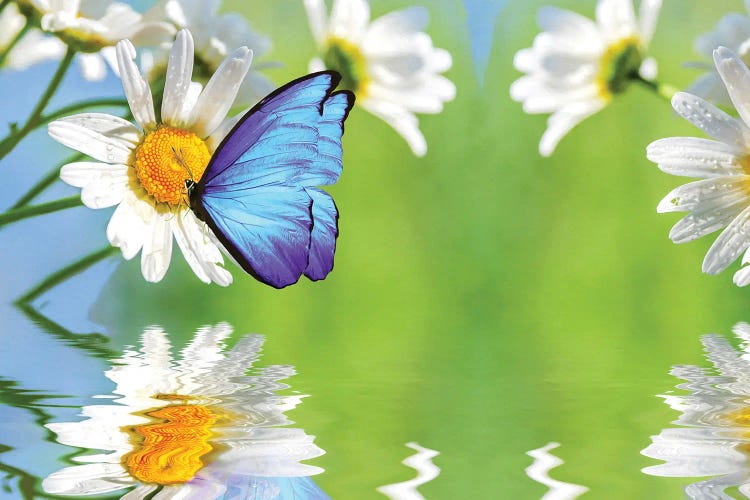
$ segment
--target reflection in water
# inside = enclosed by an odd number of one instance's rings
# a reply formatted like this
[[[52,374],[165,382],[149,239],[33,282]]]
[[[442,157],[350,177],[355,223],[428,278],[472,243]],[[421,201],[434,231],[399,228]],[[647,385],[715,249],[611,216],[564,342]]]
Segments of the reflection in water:
[[[645,456],[662,460],[666,463],[643,468],[645,474],[669,477],[694,477],[719,476],[694,483],[684,488],[688,498],[735,498],[724,493],[728,488],[737,488],[745,497],[750,497],[750,468],[747,461],[750,456],[750,325],[742,323],[735,325],[733,331],[740,341],[740,347],[736,350],[724,337],[717,335],[707,335],[701,338],[708,359],[713,365],[712,370],[688,365],[676,365],[669,373],[687,382],[676,387],[690,392],[684,395],[661,395],[669,406],[681,413],[676,423],[685,427],[665,428],[658,436],[652,436],[652,444],[641,452]]]
[[[551,442],[540,448],[526,452],[528,455],[534,458],[534,462],[524,470],[529,478],[542,484],[549,487],[549,491],[541,498],[544,500],[572,500],[589,491],[587,487],[568,483],[556,480],[549,477],[549,471],[554,468],[564,463],[561,459],[548,452],[553,449],[559,447],[559,443]]]
[[[302,429],[279,427],[293,423],[284,414],[298,405],[302,396],[281,396],[276,393],[290,386],[279,382],[295,374],[293,367],[276,365],[253,370],[252,375],[243,375],[259,356],[264,337],[257,335],[244,336],[231,350],[226,348],[224,341],[233,331],[228,324],[199,329],[193,340],[182,350],[180,359],[173,359],[166,332],[157,327],[148,328],[142,335],[141,349],[127,348],[104,375],[116,384],[112,395],[98,397],[113,399],[115,404],[91,405],[82,408],[83,422],[47,423],[61,444],[106,452],[77,455],[71,459],[79,463],[50,474],[41,484],[45,492],[60,495],[88,495],[109,493],[136,487],[122,498],[144,498],[159,490],[156,498],[280,498],[328,498],[307,476],[320,473],[323,469],[300,463],[324,453]]]
[[[441,469],[434,464],[431,460],[440,453],[439,452],[423,447],[416,443],[411,442],[406,444],[406,446],[418,452],[406,458],[402,463],[417,470],[417,477],[408,481],[378,487],[377,490],[393,500],[419,500],[424,498],[417,490],[418,487],[436,478],[440,473]]]

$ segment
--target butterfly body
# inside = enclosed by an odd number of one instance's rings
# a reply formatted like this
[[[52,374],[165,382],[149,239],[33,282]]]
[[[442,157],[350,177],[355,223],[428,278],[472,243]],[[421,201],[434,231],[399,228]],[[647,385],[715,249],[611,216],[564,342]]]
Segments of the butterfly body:
[[[303,274],[313,280],[323,279],[332,270],[338,227],[338,211],[332,198],[318,186],[336,183],[343,167],[341,143],[344,122],[354,102],[354,95],[347,91],[332,92],[340,80],[338,73],[328,71],[308,75],[289,83],[267,96],[245,115],[225,138],[215,152],[200,181],[187,183],[190,206],[196,216],[207,224],[227,251],[245,271],[265,283],[280,289],[296,282]]]

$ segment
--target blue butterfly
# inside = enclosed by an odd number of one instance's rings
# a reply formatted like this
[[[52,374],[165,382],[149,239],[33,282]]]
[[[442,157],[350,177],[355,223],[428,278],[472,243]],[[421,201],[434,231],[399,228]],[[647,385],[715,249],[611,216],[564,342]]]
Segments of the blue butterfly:
[[[342,77],[333,70],[308,75],[293,81],[271,93],[244,115],[219,146],[198,183],[187,181],[190,206],[194,213],[210,227],[229,253],[245,271],[264,283],[280,289],[297,282],[303,274],[312,280],[323,280],[332,269],[338,231],[338,210],[330,195],[317,186],[335,184],[342,171],[342,152],[341,139],[344,129],[344,122],[354,102],[354,95],[348,91],[333,92]]]

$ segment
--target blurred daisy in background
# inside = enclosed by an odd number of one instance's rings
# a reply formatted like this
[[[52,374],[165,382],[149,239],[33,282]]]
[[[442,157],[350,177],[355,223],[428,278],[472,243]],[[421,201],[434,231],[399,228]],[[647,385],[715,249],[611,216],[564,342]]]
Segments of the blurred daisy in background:
[[[121,358],[113,360],[104,375],[117,385],[111,395],[97,397],[113,399],[113,403],[85,406],[82,410],[83,421],[46,424],[61,444],[79,448],[103,450],[98,454],[75,455],[71,460],[80,464],[63,468],[44,479],[42,486],[47,493],[58,495],[99,495],[134,488],[121,498],[146,498],[158,491],[153,498],[178,498],[215,499],[244,490],[247,495],[264,493],[251,498],[275,498],[290,485],[299,493],[315,493],[314,498],[327,498],[308,477],[323,472],[321,468],[300,462],[325,454],[302,429],[285,427],[293,423],[284,414],[296,407],[304,395],[280,396],[275,393],[290,386],[280,382],[296,373],[292,366],[271,366],[244,374],[259,358],[264,338],[259,335],[244,336],[229,350],[224,342],[233,330],[230,325],[223,323],[212,327],[202,327],[183,350],[179,359],[173,357],[167,334],[160,327],[149,327],[142,335],[140,349],[127,348]]]
[[[224,261],[215,236],[205,224],[198,220],[188,205],[185,180],[199,181],[214,151],[236,120],[225,118],[250,66],[253,52],[245,47],[238,48],[223,61],[204,88],[191,80],[193,69],[193,38],[188,30],[180,30],[170,53],[161,108],[161,120],[157,123],[151,90],[135,64],[136,48],[126,39],[117,44],[117,59],[125,93],[134,117],[140,128],[119,117],[98,113],[77,114],[51,123],[48,128],[50,135],[59,142],[91,157],[97,162],[79,162],[66,165],[61,169],[61,179],[71,185],[82,188],[81,199],[89,208],[103,208],[118,205],[106,230],[110,244],[120,248],[125,259],[132,259],[141,250],[141,270],[146,281],[157,282],[163,278],[171,261],[173,235],[191,268],[201,281],[227,286],[232,282],[232,275],[222,267]]]
[[[750,128],[750,71],[737,55],[727,48],[721,47],[714,52],[714,59],[717,70],[739,115],[736,119],[699,97],[686,93],[677,93],[671,101],[675,111],[712,138],[674,137],[658,140],[647,146],[647,158],[657,164],[662,171],[675,175],[702,178],[672,190],[658,205],[657,212],[691,212],[671,228],[669,236],[675,243],[688,242],[726,227],[709,249],[703,262],[703,273],[716,274],[725,269],[750,247]],[[750,265],[735,272],[734,282],[741,287],[750,284]],[[750,250],[743,257],[743,264],[750,262]]]
[[[544,7],[539,10],[537,19],[542,32],[536,36],[532,47],[518,51],[514,59],[515,68],[527,74],[513,82],[510,90],[511,98],[522,103],[524,111],[531,114],[552,113],[539,145],[540,155],[550,156],[561,139],[580,122],[602,109],[617,95],[625,91],[632,81],[650,81],[656,78],[656,63],[645,55],[656,27],[661,0],[641,0],[639,20],[635,15],[632,0],[598,0],[595,22],[574,12],[553,7]]]
[[[28,20],[19,10],[15,3],[10,3],[4,7],[0,13],[0,67],[16,70],[22,70],[45,61],[61,59],[65,52],[65,44],[58,38],[45,35],[38,29],[27,26]]]
[[[189,29],[193,36],[195,43],[194,80],[204,84],[235,47],[245,46],[253,51],[255,63],[248,73],[240,88],[236,101],[237,106],[248,106],[254,104],[271,92],[275,87],[274,83],[257,69],[276,65],[272,63],[258,64],[257,60],[269,52],[271,48],[270,39],[254,31],[243,16],[233,13],[218,15],[221,0],[162,0],[145,14],[145,19],[152,21],[166,21],[174,25],[178,29]],[[142,69],[150,82],[162,81],[166,72],[170,43],[166,43],[154,49],[146,49],[142,55]]]
[[[148,21],[126,4],[107,0],[58,1],[54,0],[17,0],[17,5],[30,24],[56,36],[72,49],[80,53],[78,58],[84,78],[94,81],[105,79],[107,72],[105,60],[115,65],[114,45],[122,39],[128,38],[137,46],[157,45],[173,38],[176,30],[169,23],[158,21]]]
[[[741,322],[732,329],[741,342],[740,348],[736,349],[722,336],[713,334],[702,337],[707,359],[714,365],[709,369],[688,365],[676,365],[669,373],[685,382],[676,387],[689,393],[682,395],[667,394],[661,396],[669,406],[681,414],[674,423],[683,427],[666,428],[658,435],[651,437],[652,443],[641,452],[644,456],[664,461],[664,463],[645,467],[642,472],[650,475],[666,477],[697,477],[718,476],[688,485],[685,489],[686,497],[694,499],[721,498],[736,498],[728,495],[736,487],[746,497],[750,497],[750,469],[747,462],[750,457],[750,376],[750,325]]]
[[[750,63],[750,15],[739,13],[729,13],[720,19],[713,31],[700,35],[695,42],[695,51],[706,59],[707,62],[689,63],[689,66],[697,67],[708,71],[696,79],[686,91],[706,99],[719,105],[730,106],[731,102],[723,82],[711,61],[714,50],[722,45],[735,52],[746,64]],[[750,0],[745,0],[745,7],[750,13]]]
[[[440,113],[444,102],[454,99],[456,91],[454,84],[440,74],[451,68],[452,56],[445,50],[433,47],[431,38],[424,31],[428,23],[428,13],[423,7],[412,7],[390,13],[370,22],[370,9],[366,0],[334,0],[330,17],[326,16],[324,0],[304,0],[313,36],[323,57],[312,60],[310,67],[311,72],[330,68],[342,74],[341,88],[354,91],[358,104],[393,127],[407,142],[416,156],[424,156],[427,151],[427,143],[419,128],[415,113]]]

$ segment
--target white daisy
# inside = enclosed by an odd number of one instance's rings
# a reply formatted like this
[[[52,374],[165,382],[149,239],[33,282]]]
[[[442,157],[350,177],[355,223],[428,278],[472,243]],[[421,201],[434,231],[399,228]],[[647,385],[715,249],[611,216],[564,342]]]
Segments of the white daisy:
[[[640,20],[636,19],[632,0],[598,0],[595,22],[576,13],[554,7],[544,7],[539,10],[537,20],[543,32],[536,36],[532,47],[518,51],[514,59],[515,68],[527,74],[514,82],[510,89],[511,98],[522,103],[524,111],[531,114],[552,113],[539,145],[540,154],[547,156],[552,154],[560,140],[577,124],[602,109],[618,94],[624,91],[632,80],[653,80],[656,75],[655,61],[646,58],[646,50],[653,36],[662,0],[642,0],[640,6]]]
[[[695,42],[695,51],[709,61],[711,61],[713,52],[717,47],[724,46],[735,52],[746,64],[750,63],[750,15],[738,13],[730,13],[721,18],[713,31],[700,35]],[[704,63],[693,63],[689,65],[704,68],[707,72],[696,79],[686,91],[720,105],[731,105],[730,98],[718,73],[710,62]],[[750,0],[745,0],[745,7],[750,13]]]
[[[228,131],[233,120],[223,121],[251,64],[252,52],[245,47],[238,48],[222,63],[205,87],[191,81],[193,66],[193,40],[188,30],[182,30],[178,34],[170,55],[161,109],[161,121],[157,123],[150,87],[135,64],[135,48],[127,39],[117,44],[117,57],[125,94],[140,129],[125,120],[111,115],[96,113],[78,114],[49,124],[49,134],[60,143],[93,157],[98,162],[83,162],[68,164],[62,168],[61,177],[66,183],[82,188],[81,199],[90,209],[118,205],[107,227],[107,237],[112,245],[121,248],[124,258],[131,259],[141,250],[141,272],[147,281],[159,282],[165,274],[171,259],[173,234],[185,258],[199,279],[207,283],[214,282],[226,287],[232,280],[230,273],[222,267],[223,259],[214,235],[204,223],[198,220],[188,206],[185,181],[200,179],[215,149]]]
[[[708,360],[713,364],[713,369],[705,369],[697,366],[683,365],[674,366],[670,373],[687,382],[676,386],[688,392],[684,395],[665,395],[661,396],[670,407],[681,414],[674,423],[682,427],[664,429],[659,435],[651,437],[652,443],[640,453],[646,456],[666,462],[644,468],[643,473],[666,477],[696,477],[719,476],[688,485],[685,489],[687,497],[696,499],[713,498],[731,498],[723,493],[726,489],[738,487],[743,496],[750,497],[750,469],[747,462],[750,457],[750,374],[750,324],[740,323],[734,327],[734,333],[741,341],[740,349],[736,349],[721,335],[707,335],[702,338]]]
[[[65,52],[65,44],[57,38],[44,35],[40,30],[32,28],[23,33],[27,23],[27,19],[19,10],[15,3],[10,3],[0,13],[0,53],[4,53],[9,50],[2,64],[3,67],[15,70],[22,70],[44,61],[61,59]],[[20,40],[14,40],[20,36]]]
[[[243,16],[234,13],[219,15],[218,10],[222,0],[162,0],[145,14],[145,18],[153,21],[166,20],[180,29],[190,29],[195,41],[195,55],[194,78],[202,83],[208,80],[234,47],[245,46],[253,50],[255,62],[270,50],[271,42],[268,38],[254,31]],[[272,81],[257,70],[263,66],[255,63],[241,86],[236,101],[237,105],[252,105],[272,91],[275,87]],[[144,72],[150,81],[157,81],[165,75],[169,49],[163,45],[158,49],[144,51],[142,58]]]
[[[703,179],[680,186],[668,194],[657,206],[657,212],[691,212],[673,227],[669,236],[676,243],[684,243],[726,227],[707,252],[703,264],[703,273],[717,274],[726,268],[750,247],[750,127],[750,69],[729,49],[721,47],[713,53],[716,67],[741,118],[734,118],[701,98],[687,93],[677,93],[671,101],[676,112],[714,139],[675,137],[658,140],[647,146],[647,157],[667,173]],[[750,265],[738,271],[734,276],[734,282],[741,287],[750,283]],[[750,262],[750,251],[743,257],[743,263]]]
[[[370,10],[366,0],[334,0],[330,18],[326,20],[326,10],[323,0],[304,0],[312,32],[323,58],[311,61],[310,70],[334,69],[342,75],[341,88],[353,91],[356,95],[358,104],[393,127],[408,143],[415,155],[422,156],[428,151],[426,141],[418,126],[418,121],[414,113],[440,113],[444,102],[454,99],[456,90],[454,84],[440,74],[451,68],[452,56],[445,50],[433,47],[431,38],[423,31],[428,23],[428,13],[423,7],[412,7],[390,13],[370,22]]]
[[[79,464],[54,472],[41,485],[47,493],[58,495],[100,495],[133,488],[121,498],[144,498],[158,491],[153,498],[184,498],[207,499],[220,498],[237,484],[254,485],[257,489],[274,490],[273,478],[301,478],[322,472],[322,468],[300,463],[325,454],[302,429],[285,427],[292,423],[284,414],[299,404],[303,396],[280,396],[275,393],[290,387],[280,381],[296,374],[292,366],[274,366],[253,370],[250,376],[244,374],[259,357],[264,338],[259,335],[245,336],[230,350],[223,341],[233,332],[230,325],[221,324],[199,329],[194,338],[181,352],[181,359],[174,359],[166,333],[156,326],[143,332],[140,350],[129,347],[104,375],[117,385],[111,395],[97,397],[114,399],[112,403],[82,407],[82,421],[46,424],[61,444],[91,450],[86,454],[79,453],[71,459]]]
[[[174,27],[165,22],[145,21],[142,16],[126,4],[109,0],[16,0],[21,12],[33,23],[39,26],[44,31],[55,35],[67,45],[80,52],[79,60],[84,78],[94,81],[101,80],[106,76],[105,59],[113,63],[115,58],[113,47],[119,41],[126,38],[131,40],[137,45],[156,45],[172,38],[175,32]]]

